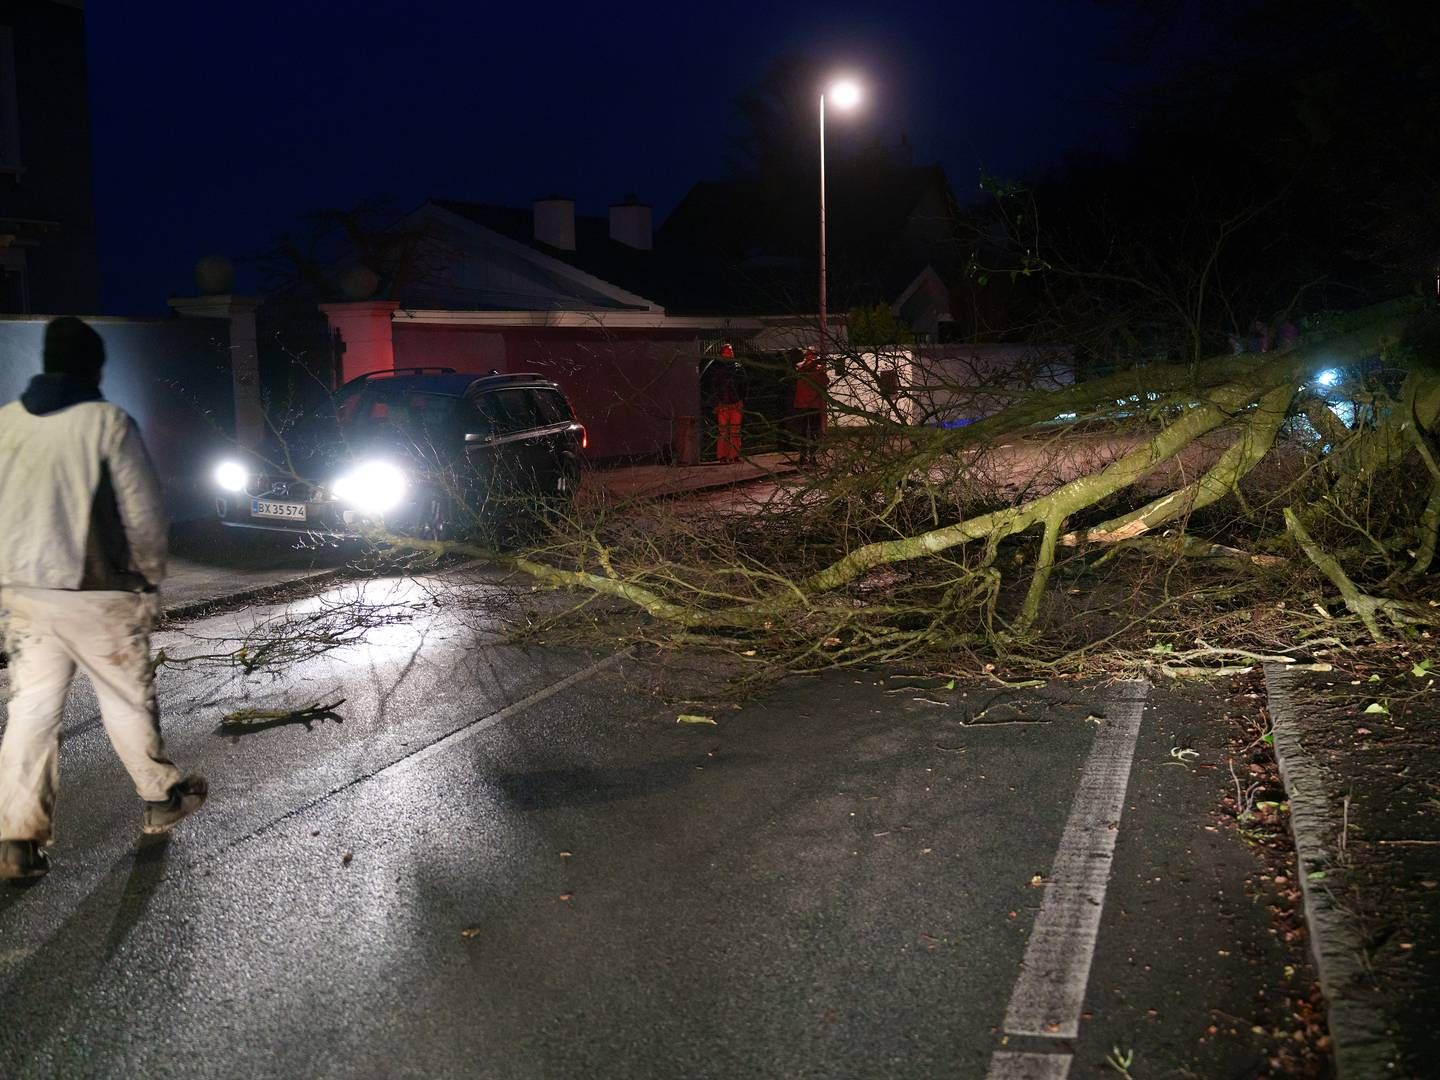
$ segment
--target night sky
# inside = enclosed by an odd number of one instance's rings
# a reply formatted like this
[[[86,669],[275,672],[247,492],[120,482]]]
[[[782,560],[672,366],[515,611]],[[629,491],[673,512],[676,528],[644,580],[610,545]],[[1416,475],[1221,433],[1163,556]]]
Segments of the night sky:
[[[240,265],[240,290],[257,286],[246,260],[265,250],[305,212],[382,195],[404,210],[431,195],[521,206],[551,191],[574,196],[579,212],[598,213],[628,191],[655,205],[657,225],[695,180],[723,176],[735,123],[734,99],[778,57],[808,51],[864,78],[870,97],[865,110],[831,130],[836,141],[911,138],[917,162],[940,161],[962,202],[973,196],[978,168],[1016,177],[1056,161],[1068,147],[1118,139],[1119,123],[1108,103],[1132,74],[1110,60],[1124,37],[1116,15],[1089,0],[801,5],[744,2],[698,7],[674,3],[497,5],[470,0],[255,3],[216,8],[186,0],[148,0],[144,4],[87,4],[95,180],[104,312],[126,314],[162,313],[167,294],[193,292],[192,266],[202,254],[225,253]]]

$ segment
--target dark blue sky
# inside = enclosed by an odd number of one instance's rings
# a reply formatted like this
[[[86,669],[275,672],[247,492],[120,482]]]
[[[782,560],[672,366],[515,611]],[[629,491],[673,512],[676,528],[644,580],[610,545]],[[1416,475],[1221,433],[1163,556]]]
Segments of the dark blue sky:
[[[683,3],[501,5],[470,0],[364,0],[206,5],[187,0],[147,0],[143,3],[87,5],[90,86],[104,310],[125,314],[162,312],[168,293],[193,291],[192,267],[199,256],[222,252],[239,262],[265,249],[305,211],[381,195],[406,208],[431,195],[522,205],[551,191],[574,195],[582,212],[598,212],[625,192],[637,192],[662,218],[695,180],[723,175],[734,123],[733,99],[778,57],[804,50],[865,76],[871,96],[865,114],[847,119],[857,139],[908,132],[919,161],[941,161],[962,201],[974,191],[978,166],[1016,177],[1116,129],[1106,103],[1122,74],[1105,60],[1121,40],[1117,17],[1088,0],[795,5],[740,1],[694,8]]]

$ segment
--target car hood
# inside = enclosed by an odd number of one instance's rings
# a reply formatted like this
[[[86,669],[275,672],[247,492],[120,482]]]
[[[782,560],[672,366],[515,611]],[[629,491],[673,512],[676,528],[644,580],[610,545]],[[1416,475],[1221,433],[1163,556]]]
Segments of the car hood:
[[[332,419],[329,423],[303,425],[269,439],[262,452],[267,472],[292,473],[312,483],[328,484],[352,465],[371,460],[385,460],[409,471],[429,472],[437,467],[439,455],[433,447],[421,447],[403,431],[379,431],[350,428],[340,429]]]

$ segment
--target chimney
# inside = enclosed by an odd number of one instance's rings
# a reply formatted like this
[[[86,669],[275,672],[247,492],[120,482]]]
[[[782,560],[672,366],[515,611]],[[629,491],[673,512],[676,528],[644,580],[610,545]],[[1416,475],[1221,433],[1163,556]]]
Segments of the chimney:
[[[573,200],[555,195],[533,201],[534,239],[560,250],[572,252],[576,250],[575,205]]]
[[[609,230],[611,239],[636,250],[652,251],[652,209],[649,204],[641,203],[633,193],[627,193],[621,202],[609,207]]]

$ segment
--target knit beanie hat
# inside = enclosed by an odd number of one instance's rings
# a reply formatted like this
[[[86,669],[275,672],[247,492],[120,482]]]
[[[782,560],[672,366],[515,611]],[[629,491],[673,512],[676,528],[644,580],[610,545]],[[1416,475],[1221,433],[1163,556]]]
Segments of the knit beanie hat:
[[[46,327],[43,351],[43,370],[47,373],[62,373],[98,379],[105,357],[104,343],[98,333],[80,319],[70,316],[63,316],[52,320]]]

